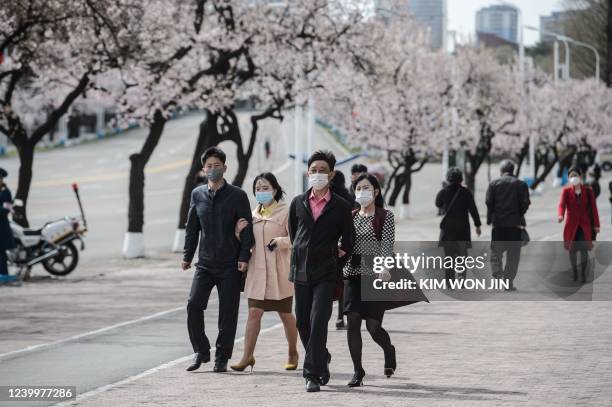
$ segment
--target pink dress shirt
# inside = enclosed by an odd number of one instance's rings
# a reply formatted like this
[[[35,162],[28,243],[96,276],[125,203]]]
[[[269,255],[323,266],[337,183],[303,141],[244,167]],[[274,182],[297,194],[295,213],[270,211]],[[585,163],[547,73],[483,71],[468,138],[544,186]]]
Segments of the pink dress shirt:
[[[323,210],[327,204],[331,199],[331,192],[329,187],[327,193],[321,198],[319,199],[315,196],[313,188],[309,197],[309,202],[313,217],[314,220],[316,221],[323,211]]]

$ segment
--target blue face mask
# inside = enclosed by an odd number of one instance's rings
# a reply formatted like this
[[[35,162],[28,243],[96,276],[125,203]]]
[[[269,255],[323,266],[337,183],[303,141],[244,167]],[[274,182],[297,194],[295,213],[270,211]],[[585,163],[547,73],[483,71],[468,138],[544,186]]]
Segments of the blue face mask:
[[[272,191],[262,191],[260,192],[256,192],[255,197],[256,197],[256,201],[261,204],[265,204],[270,203],[273,199],[273,195]]]

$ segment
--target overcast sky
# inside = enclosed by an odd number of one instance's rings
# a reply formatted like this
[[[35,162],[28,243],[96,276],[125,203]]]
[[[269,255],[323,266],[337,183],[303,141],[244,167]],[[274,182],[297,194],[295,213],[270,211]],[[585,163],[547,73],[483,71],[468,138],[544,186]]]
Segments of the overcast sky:
[[[456,30],[460,35],[457,40],[462,43],[461,35],[466,37],[470,35],[474,37],[476,11],[481,8],[489,5],[502,3],[500,1],[492,0],[447,0],[448,14],[448,30]],[[557,11],[562,9],[562,5],[561,0],[513,0],[509,2],[517,7],[523,12],[523,25],[529,25],[539,27],[539,19],[540,15],[548,15],[552,11]],[[529,30],[525,30],[525,45],[531,45],[539,40],[539,33]]]

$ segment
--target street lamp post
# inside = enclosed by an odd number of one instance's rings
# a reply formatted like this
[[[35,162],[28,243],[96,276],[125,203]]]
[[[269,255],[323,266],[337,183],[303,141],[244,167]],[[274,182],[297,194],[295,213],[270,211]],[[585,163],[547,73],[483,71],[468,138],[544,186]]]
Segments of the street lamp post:
[[[599,82],[600,76],[600,56],[598,51],[595,47],[591,45],[574,39],[570,37],[552,32],[547,30],[539,29],[535,27],[531,26],[525,26],[525,28],[535,31],[538,31],[544,34],[554,37],[559,40],[563,41],[566,47],[566,57],[565,78],[569,79],[569,43],[589,49],[594,52],[595,58],[595,77]]]

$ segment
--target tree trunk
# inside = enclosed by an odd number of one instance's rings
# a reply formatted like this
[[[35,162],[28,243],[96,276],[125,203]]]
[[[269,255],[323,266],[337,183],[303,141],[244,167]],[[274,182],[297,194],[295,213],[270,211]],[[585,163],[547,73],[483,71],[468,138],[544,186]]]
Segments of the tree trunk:
[[[135,233],[142,233],[144,222],[144,195],[145,177],[144,170],[161,137],[167,119],[163,117],[162,113],[159,110],[154,113],[154,119],[151,125],[146,139],[140,152],[130,155],[131,167],[130,167],[129,190],[128,217],[128,232]]]
[[[192,190],[196,187],[195,180],[197,172],[202,169],[201,156],[206,149],[219,144],[221,140],[217,127],[218,114],[207,111],[205,118],[200,125],[198,138],[192,159],[192,162],[188,173],[185,179],[179,215],[178,229],[184,229],[186,224]]]
[[[22,144],[17,145],[18,154],[20,160],[20,164],[18,176],[18,185],[15,198],[22,201],[22,205],[14,207],[13,220],[21,226],[27,228],[30,226],[27,218],[26,209],[32,178],[32,173],[34,153],[34,144],[27,141]]]

